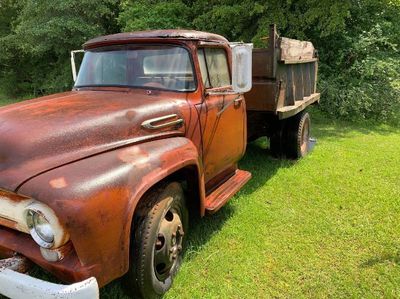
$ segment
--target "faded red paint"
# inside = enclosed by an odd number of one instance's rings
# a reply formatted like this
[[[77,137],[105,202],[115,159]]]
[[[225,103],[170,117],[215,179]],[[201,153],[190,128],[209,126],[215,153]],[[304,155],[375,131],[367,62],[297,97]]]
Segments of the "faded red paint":
[[[219,90],[209,90],[207,94],[202,83],[197,53],[198,46],[223,47],[226,51],[231,66],[231,53],[227,40],[221,36],[193,31],[158,31],[120,34],[93,39],[85,44],[86,49],[112,44],[135,43],[161,43],[178,44],[188,49],[192,54],[198,86],[194,92],[183,93],[135,88],[100,87],[75,89],[69,92],[44,97],[0,108],[0,193],[16,203],[30,197],[49,206],[55,213],[70,236],[70,240],[62,251],[65,256],[61,261],[54,263],[46,261],[41,255],[39,247],[28,234],[14,230],[12,224],[0,217],[0,256],[9,256],[15,252],[21,254],[66,282],[76,282],[94,275],[102,286],[127,272],[129,265],[129,252],[132,219],[138,202],[149,189],[162,180],[173,174],[178,174],[188,182],[193,192],[189,198],[198,204],[200,214],[204,216],[207,206],[209,211],[216,212],[250,177],[250,173],[237,171],[237,163],[244,154],[247,140],[246,107],[242,94],[221,95],[209,94]],[[145,120],[173,114],[184,120],[183,124],[156,130],[147,129],[141,125]],[[231,182],[221,188],[221,182]]]
[[[129,262],[130,226],[136,205],[144,193],[161,180],[181,169],[195,179],[199,197],[192,199],[199,201],[200,215],[205,213],[205,182],[225,169],[234,167],[243,154],[245,147],[245,107],[231,107],[222,118],[216,115],[223,105],[234,98],[214,97],[215,107],[207,106],[200,79],[197,90],[191,93],[179,93],[153,90],[150,94],[144,89],[116,88],[84,88],[61,94],[53,95],[8,106],[0,109],[0,156],[4,158],[0,168],[0,187],[32,197],[52,208],[69,233],[74,250],[60,262],[52,263],[45,261],[41,255],[38,247],[29,235],[5,229],[0,230],[0,248],[9,249],[22,254],[65,281],[72,282],[95,275],[101,286],[122,275],[128,270]],[[197,58],[196,48],[200,41],[220,42],[230,54],[226,39],[215,35],[191,32],[187,33],[182,32],[177,36],[168,38],[168,42],[180,44],[189,49],[193,55],[197,78],[201,78]],[[88,42],[86,48],[112,43],[131,42],[152,43],[156,40],[165,44],[167,36],[158,37],[159,32],[149,36],[122,34],[111,39],[107,37]],[[154,131],[145,129],[140,125],[144,120],[174,113],[185,120],[183,125]],[[225,137],[222,128],[235,121],[240,121],[240,126]],[[212,132],[218,118],[223,119],[215,137]],[[208,163],[209,173],[205,175],[203,168],[204,163]],[[219,145],[218,138],[224,138],[224,146]],[[203,148],[207,147],[208,154],[203,156]],[[230,155],[226,148],[233,150],[236,154]],[[216,162],[220,160],[219,164],[209,163],[210,159]],[[228,140],[233,137],[237,140]]]

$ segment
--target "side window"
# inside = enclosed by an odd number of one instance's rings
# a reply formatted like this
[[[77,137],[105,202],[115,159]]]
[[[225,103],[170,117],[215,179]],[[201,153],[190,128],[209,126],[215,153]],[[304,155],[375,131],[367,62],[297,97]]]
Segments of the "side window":
[[[231,85],[228,63],[225,50],[222,48],[200,48],[198,51],[199,62],[200,66],[203,83],[206,88],[214,88],[227,86]]]

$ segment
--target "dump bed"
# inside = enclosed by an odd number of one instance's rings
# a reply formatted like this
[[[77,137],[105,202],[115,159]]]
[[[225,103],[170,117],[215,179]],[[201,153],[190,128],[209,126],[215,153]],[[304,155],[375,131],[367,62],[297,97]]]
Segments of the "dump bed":
[[[311,42],[300,41],[278,36],[275,25],[271,25],[267,48],[253,50],[253,88],[245,95],[246,99],[247,110],[254,111],[272,112],[282,119],[290,117],[296,114],[309,105],[319,101],[320,95],[316,90],[317,75],[318,67],[318,60],[316,50]]]

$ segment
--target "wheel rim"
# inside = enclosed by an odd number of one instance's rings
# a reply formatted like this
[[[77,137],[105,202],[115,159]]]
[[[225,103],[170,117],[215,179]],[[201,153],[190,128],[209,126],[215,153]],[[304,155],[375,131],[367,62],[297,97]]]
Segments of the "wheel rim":
[[[305,154],[307,152],[309,140],[309,123],[305,121],[302,132],[301,149],[302,154]]]
[[[173,273],[177,266],[179,258],[182,252],[182,244],[184,233],[181,218],[178,212],[173,209],[169,209],[165,214],[161,221],[154,248],[154,269],[158,280],[165,281]]]

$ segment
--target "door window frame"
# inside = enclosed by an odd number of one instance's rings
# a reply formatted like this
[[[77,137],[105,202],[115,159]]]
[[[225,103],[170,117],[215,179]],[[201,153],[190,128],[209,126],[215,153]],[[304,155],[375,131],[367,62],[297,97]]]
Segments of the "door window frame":
[[[199,65],[199,69],[201,80],[197,80],[200,81],[203,88],[203,92],[208,91],[214,92],[223,91],[228,91],[232,90],[232,76],[231,71],[230,58],[228,54],[228,52],[225,46],[207,45],[202,44],[204,45],[200,45],[197,49],[197,56]],[[207,79],[210,85],[211,85],[211,83],[208,64],[207,63],[207,57],[206,53],[203,49],[222,49],[224,52],[228,70],[229,78],[230,82],[229,85],[214,87],[206,87],[205,81],[204,83],[203,80],[203,74],[201,69],[200,56],[199,54],[202,50],[205,62],[207,74]]]

